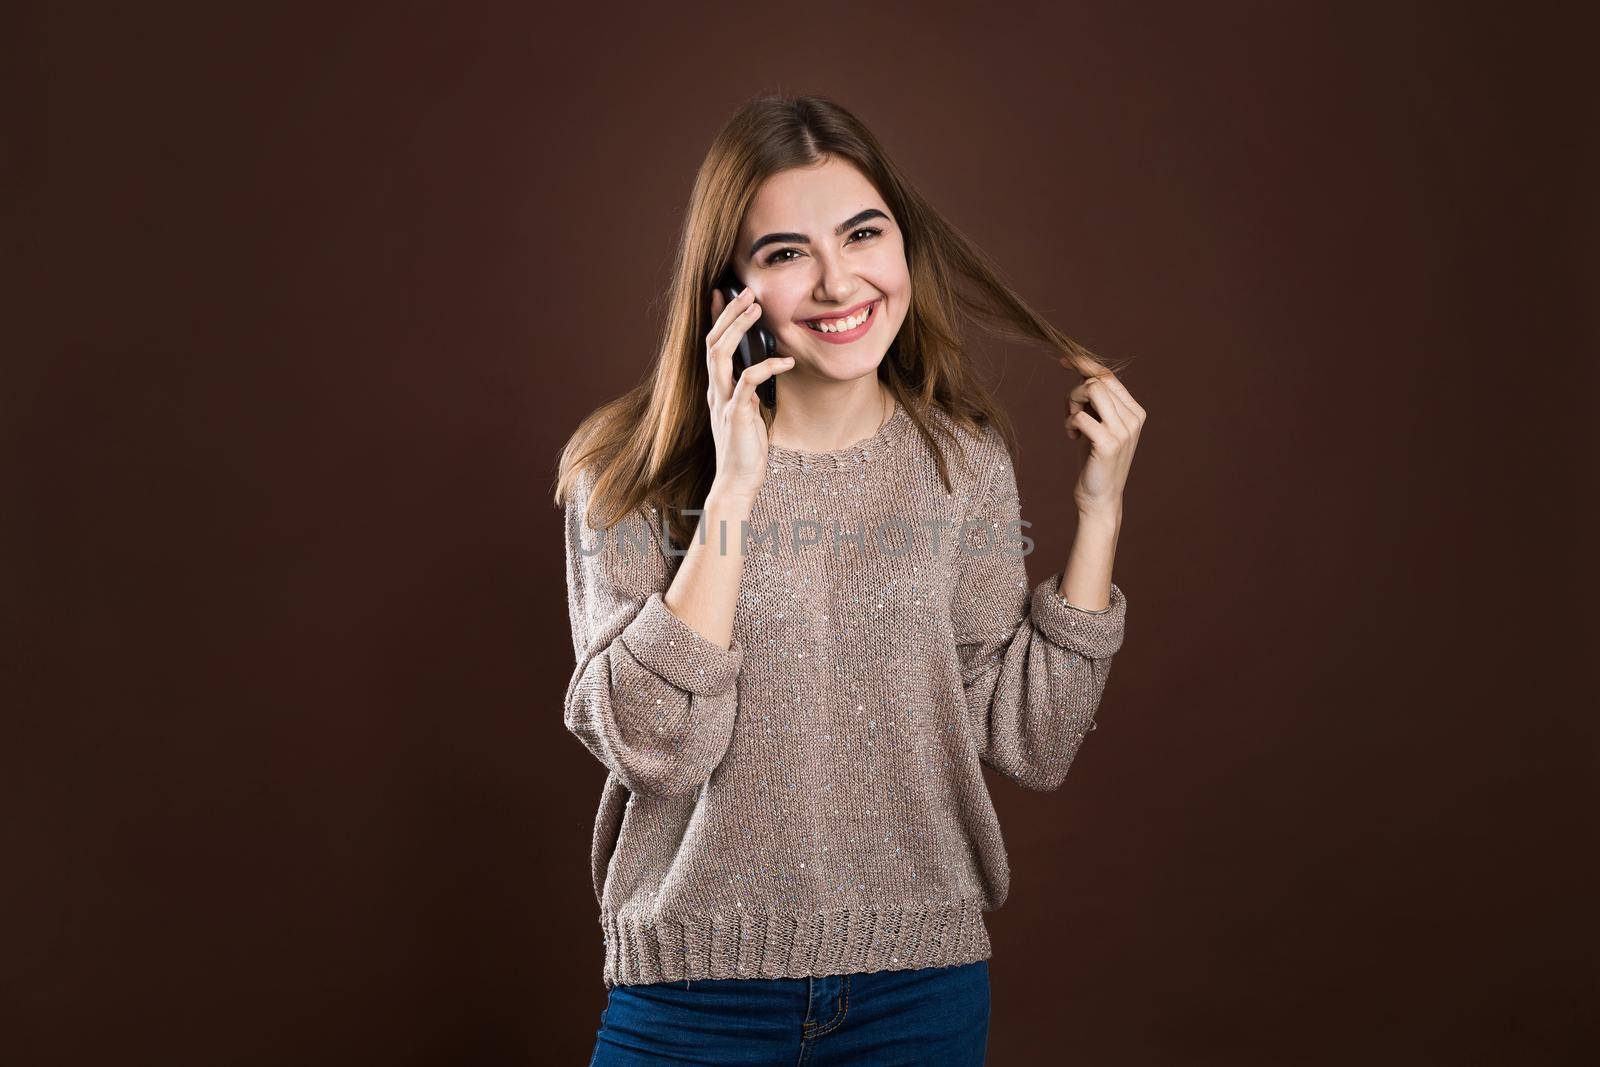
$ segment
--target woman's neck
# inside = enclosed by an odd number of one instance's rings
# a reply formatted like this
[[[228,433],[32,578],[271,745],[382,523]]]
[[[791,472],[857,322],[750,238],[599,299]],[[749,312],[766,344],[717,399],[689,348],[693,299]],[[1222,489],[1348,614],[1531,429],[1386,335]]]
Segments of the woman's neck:
[[[780,448],[817,453],[837,451],[874,436],[893,412],[893,394],[874,376],[860,385],[853,383],[817,391],[804,391],[788,388],[768,424],[768,443]]]

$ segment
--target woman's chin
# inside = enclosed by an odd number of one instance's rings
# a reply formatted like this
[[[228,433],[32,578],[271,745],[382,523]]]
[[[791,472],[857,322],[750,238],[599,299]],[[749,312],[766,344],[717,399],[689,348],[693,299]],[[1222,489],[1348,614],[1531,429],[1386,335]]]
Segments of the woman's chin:
[[[875,373],[884,358],[887,349],[862,350],[861,346],[838,347],[825,345],[820,352],[812,348],[797,356],[794,370],[786,373],[802,370],[820,377],[840,381],[850,381],[869,373]],[[791,346],[788,351],[793,354],[794,350]]]

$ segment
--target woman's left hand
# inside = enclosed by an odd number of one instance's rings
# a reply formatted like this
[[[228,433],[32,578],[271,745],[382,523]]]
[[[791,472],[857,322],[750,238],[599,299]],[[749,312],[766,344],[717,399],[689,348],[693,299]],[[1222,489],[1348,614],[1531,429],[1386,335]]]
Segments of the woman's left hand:
[[[1074,503],[1080,515],[1103,516],[1120,521],[1124,490],[1146,412],[1121,382],[1110,371],[1088,377],[1068,394],[1065,424],[1069,438],[1075,439],[1081,434],[1090,444],[1090,452],[1074,489]],[[1086,404],[1093,404],[1093,413],[1085,409]],[[1072,367],[1063,357],[1063,366]]]

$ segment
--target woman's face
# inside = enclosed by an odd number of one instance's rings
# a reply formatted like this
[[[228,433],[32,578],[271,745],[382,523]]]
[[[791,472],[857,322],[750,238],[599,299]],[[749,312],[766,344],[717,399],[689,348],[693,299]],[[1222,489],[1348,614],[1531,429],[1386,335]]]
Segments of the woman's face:
[[[774,174],[761,185],[742,223],[734,256],[735,271],[755,292],[765,326],[776,336],[779,354],[794,356],[796,365],[785,377],[810,373],[841,382],[874,373],[905,319],[911,298],[911,284],[901,230],[872,184],[848,162],[830,156],[823,164]],[[826,322],[831,330],[821,333],[812,323]],[[866,322],[845,330],[866,311]]]

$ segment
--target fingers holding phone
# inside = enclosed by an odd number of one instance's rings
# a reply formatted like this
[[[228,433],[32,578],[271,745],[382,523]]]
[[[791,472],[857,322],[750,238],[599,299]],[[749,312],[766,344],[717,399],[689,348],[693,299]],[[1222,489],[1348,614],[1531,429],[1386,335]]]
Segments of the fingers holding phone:
[[[726,288],[720,287],[712,292],[712,312],[713,324],[707,338],[707,357],[710,380],[717,399],[725,401],[732,391],[736,376],[732,369],[737,341],[759,317],[760,309],[754,300],[754,290],[747,290],[731,295]]]
[[[778,355],[775,335],[768,329],[757,312],[755,323],[747,328],[731,357],[731,377],[735,382],[745,370],[761,361]],[[744,294],[745,288],[730,265],[716,281],[716,290],[726,302],[731,303]],[[768,381],[756,391],[762,402],[772,409],[776,407],[776,386]]]
[[[710,383],[707,394],[716,449],[717,480],[732,490],[753,495],[765,481],[767,450],[766,426],[759,409],[758,393],[775,389],[774,377],[793,366],[793,358],[774,355],[771,334],[758,326],[761,307],[755,302],[753,290],[719,284],[711,299],[713,325],[706,339],[706,355]],[[756,345],[760,345],[766,358],[755,359]]]

